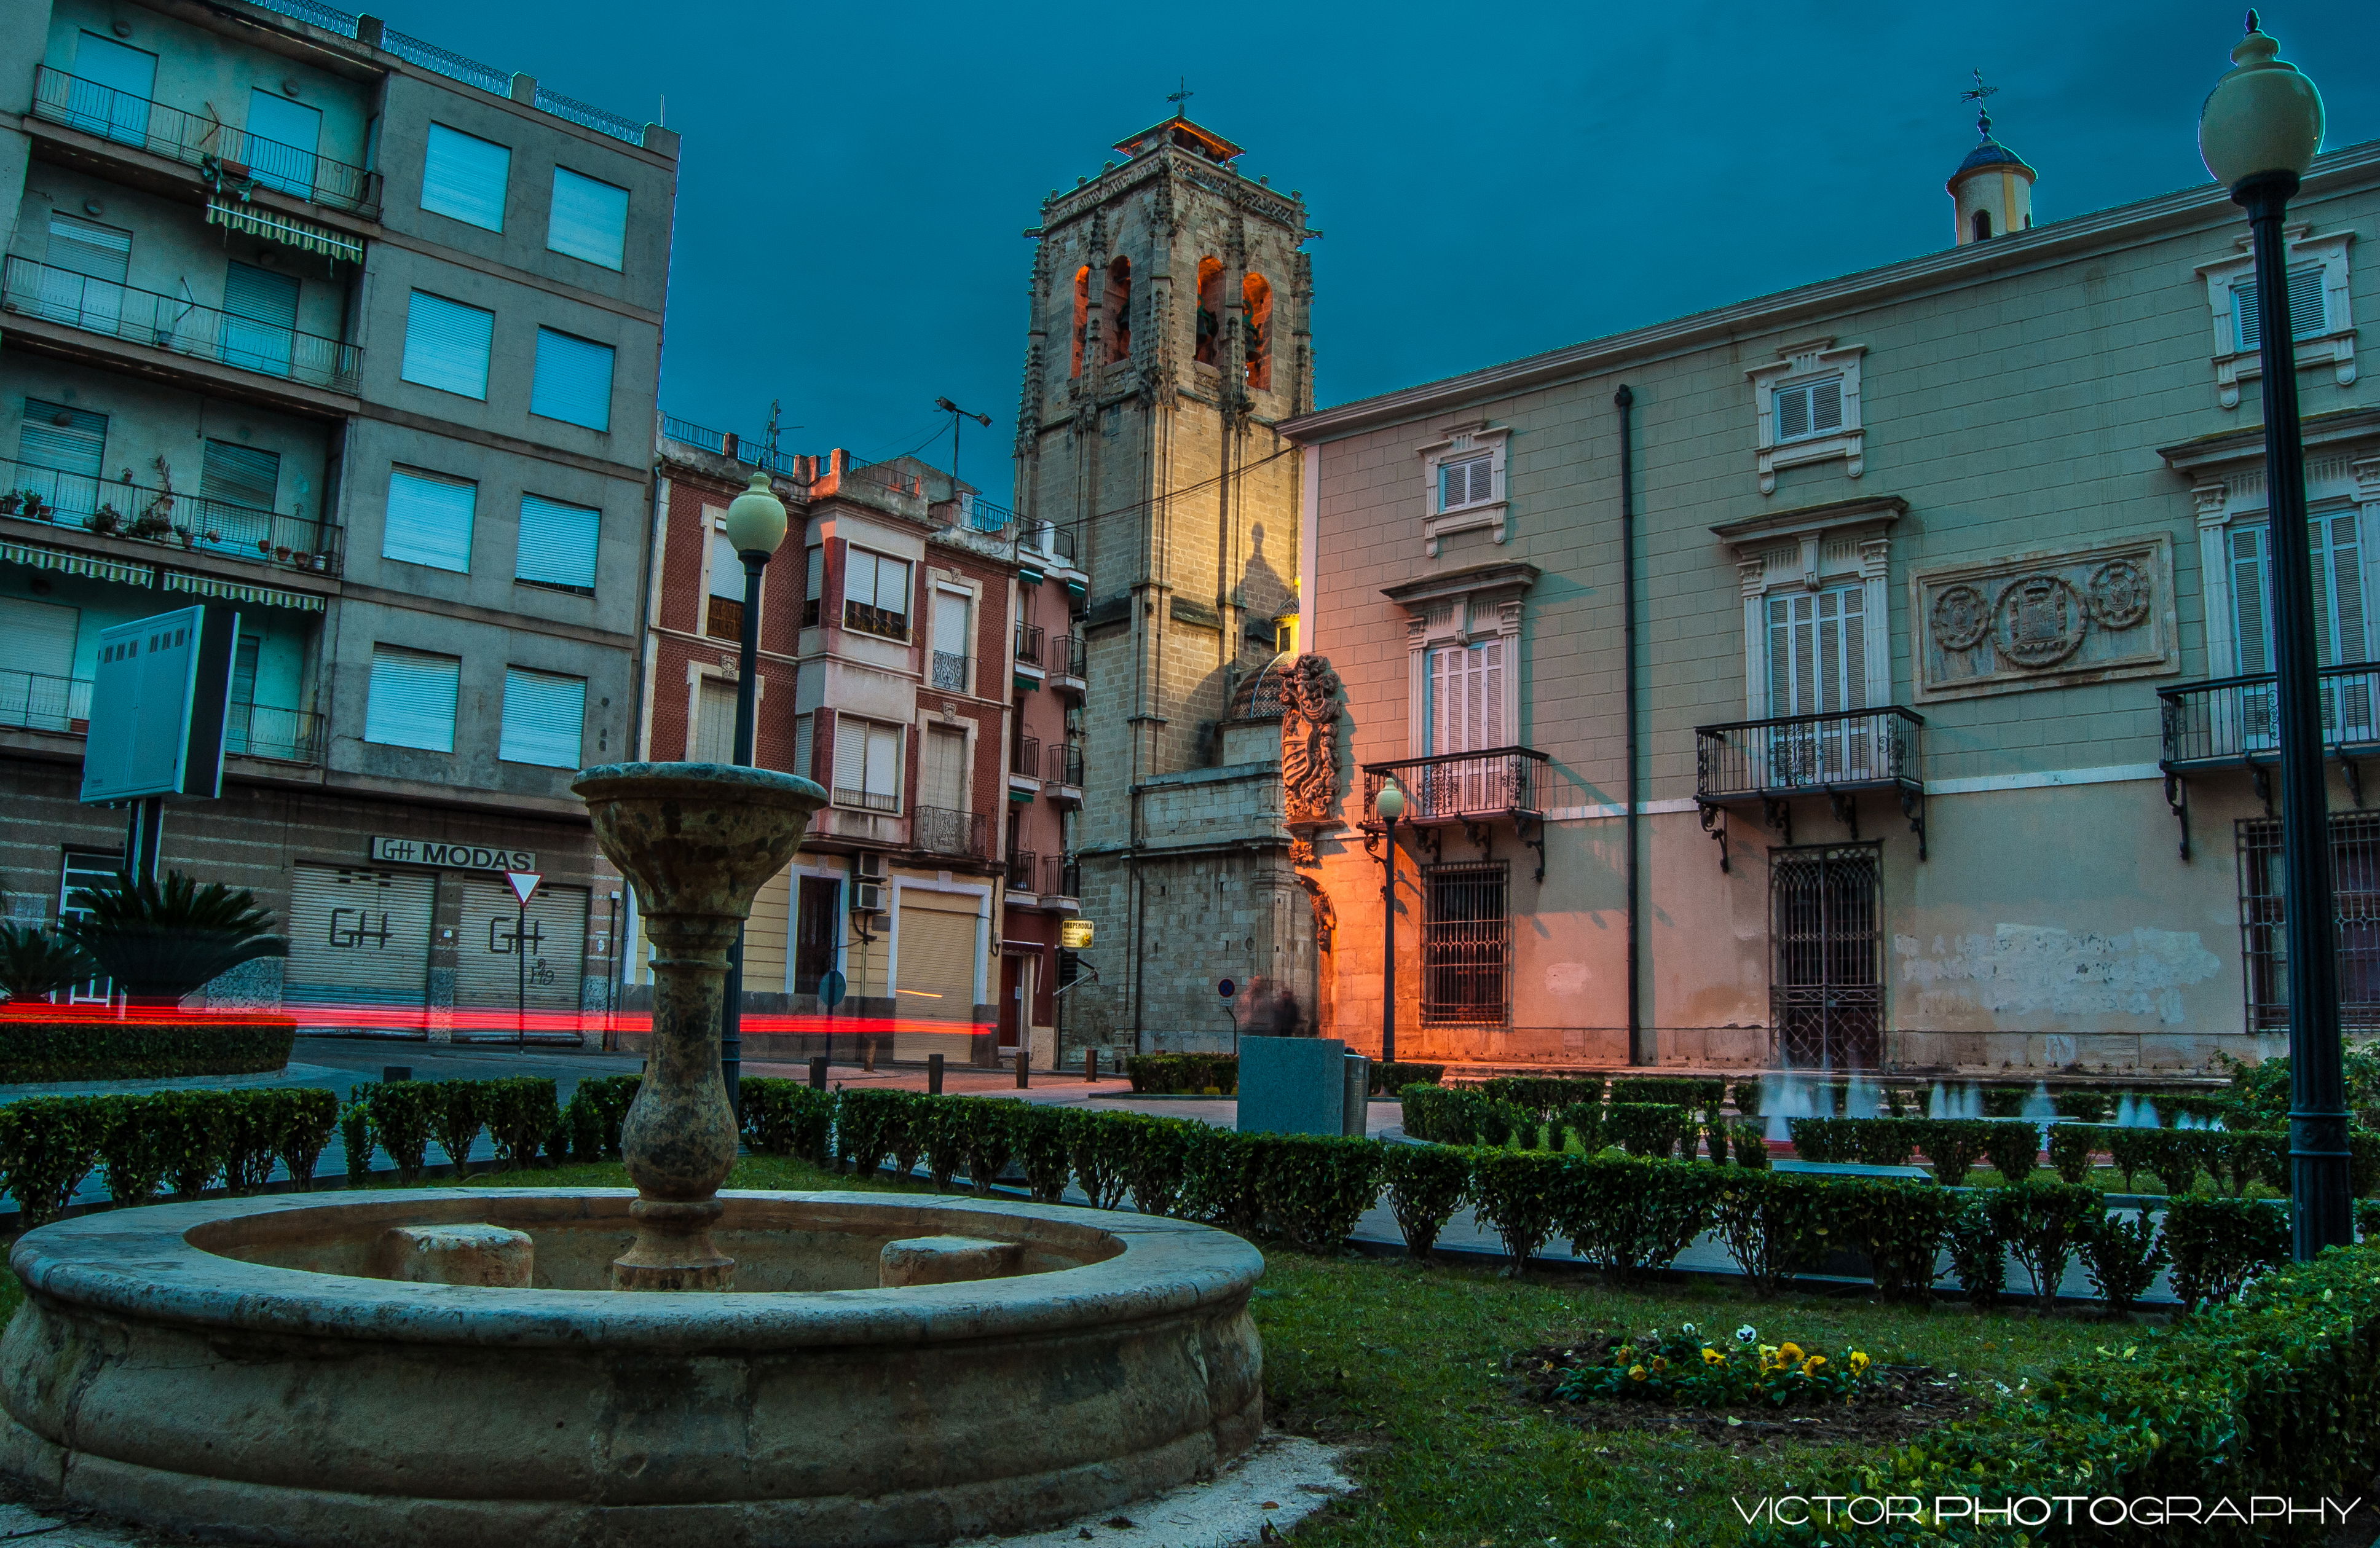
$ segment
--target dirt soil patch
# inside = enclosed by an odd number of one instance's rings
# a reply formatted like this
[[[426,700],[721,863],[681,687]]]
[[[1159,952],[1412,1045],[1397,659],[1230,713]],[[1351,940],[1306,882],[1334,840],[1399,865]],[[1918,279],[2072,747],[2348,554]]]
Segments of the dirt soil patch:
[[[1877,1366],[1878,1378],[1855,1403],[1784,1407],[1761,1402],[1723,1409],[1597,1399],[1572,1402],[1557,1393],[1563,1371],[1604,1361],[1617,1339],[1598,1332],[1561,1342],[1539,1345],[1508,1357],[1516,1398],[1539,1411],[1587,1430],[1641,1430],[1691,1433],[1734,1450],[1755,1449],[1781,1441],[1896,1443],[1978,1411],[1985,1403],[1931,1366]]]

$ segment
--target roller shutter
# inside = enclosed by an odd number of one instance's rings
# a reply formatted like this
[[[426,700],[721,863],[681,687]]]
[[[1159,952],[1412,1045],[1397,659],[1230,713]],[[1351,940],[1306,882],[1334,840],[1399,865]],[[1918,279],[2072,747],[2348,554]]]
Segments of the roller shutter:
[[[228,266],[224,308],[223,358],[229,364],[266,374],[286,376],[290,372],[300,287],[297,279],[234,260]]]
[[[530,413],[602,431],[608,429],[614,355],[611,346],[543,328],[539,329]]]
[[[920,1058],[938,1051],[953,1061],[964,1060],[970,1052],[979,926],[972,897],[904,891],[897,917],[895,1014],[904,1024],[895,1030],[895,1058]],[[908,1030],[908,1024],[919,1022],[958,1022],[947,1033]]]
[[[528,492],[521,501],[516,557],[516,578],[537,584],[590,591],[594,586],[601,533],[601,510],[566,503]]]
[[[515,952],[515,935],[526,933],[528,1034],[531,1040],[578,1041],[574,1018],[579,1010],[589,902],[587,889],[541,886],[528,904],[525,932],[514,892],[500,877],[465,877],[456,966],[457,1037],[509,1039],[516,1033],[513,1014],[521,1001],[522,958]],[[458,1013],[467,1009],[482,1013],[468,1018]]]
[[[492,231],[503,230],[510,149],[433,122],[429,127],[426,141],[420,205],[425,210]]]
[[[299,864],[295,868],[289,920],[290,949],[285,968],[285,998],[296,1003],[415,1008],[424,1006],[436,877],[430,873],[383,872]]]
[[[410,295],[401,374],[406,381],[480,400],[486,399],[492,332],[492,312],[417,290]]]
[[[629,190],[556,166],[553,177],[548,244],[550,249],[616,271],[622,270]]]

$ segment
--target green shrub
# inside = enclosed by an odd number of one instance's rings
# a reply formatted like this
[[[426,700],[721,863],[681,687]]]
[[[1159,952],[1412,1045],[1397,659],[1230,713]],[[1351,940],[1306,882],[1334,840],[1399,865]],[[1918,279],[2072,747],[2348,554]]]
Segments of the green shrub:
[[[1477,1216],[1498,1233],[1516,1275],[1525,1270],[1542,1250],[1557,1225],[1570,1169],[1582,1163],[1561,1156],[1489,1150],[1473,1155],[1473,1198]]]
[[[1617,1143],[1633,1155],[1644,1157],[1667,1157],[1690,1143],[1696,1128],[1688,1107],[1673,1105],[1613,1102],[1606,1105],[1602,1135],[1607,1143]]]
[[[1857,1120],[1811,1117],[1789,1119],[1787,1122],[1789,1136],[1798,1159],[1819,1164],[1838,1164],[1849,1160],[1850,1131]]]
[[[2360,1238],[2369,1240],[2380,1236],[2380,1201],[2365,1200],[2356,1203],[2354,1217],[2356,1229]]]
[[[922,1094],[903,1091],[887,1094],[894,1099],[888,1107],[887,1143],[898,1175],[905,1179],[914,1176],[916,1168],[925,1154],[930,1131],[930,1099]]]
[[[1629,1282],[1672,1261],[1710,1222],[1716,1188],[1737,1174],[1691,1164],[1605,1154],[1572,1161],[1560,1200],[1560,1221],[1577,1255],[1617,1282]]]
[[[1411,1138],[1434,1143],[1463,1143],[1449,1141],[1452,1092],[1438,1085],[1415,1082],[1400,1088],[1398,1094],[1401,1106],[1400,1124],[1404,1134]]]
[[[2108,1126],[2099,1132],[2109,1155],[2111,1164],[2121,1177],[2124,1191],[2135,1191],[2134,1179],[2137,1174],[2150,1171],[2158,1131],[2138,1126]]]
[[[406,1081],[373,1083],[366,1099],[374,1140],[391,1157],[403,1185],[410,1186],[419,1181],[425,1166],[426,1153],[437,1117],[436,1083]]]
[[[1402,1093],[1409,1084],[1438,1085],[1443,1079],[1446,1068],[1443,1064],[1405,1061],[1374,1061],[1371,1067],[1369,1094],[1376,1097]]]
[[[2077,1185],[2086,1182],[2091,1174],[2095,1153],[2101,1143],[2101,1131],[2089,1123],[2070,1122],[2051,1126],[2048,1131],[2048,1152],[2051,1165],[2062,1182]]]
[[[1191,1128],[1206,1126],[1139,1114],[1109,1114],[1108,1120],[1129,1129],[1122,1171],[1137,1210],[1146,1215],[1173,1215],[1180,1203],[1186,1172]]]
[[[1504,1104],[1527,1113],[1535,1124],[1547,1124],[1560,1108],[1575,1103],[1600,1101],[1605,1084],[1601,1077],[1538,1076],[1505,1076],[1489,1079],[1474,1088],[1490,1101]]]
[[[965,1098],[918,1094],[911,1112],[911,1125],[920,1134],[930,1187],[938,1193],[950,1193],[953,1176],[965,1169],[971,1129]]]
[[[354,1098],[341,1107],[338,1121],[343,1148],[346,1179],[350,1187],[362,1187],[369,1179],[375,1143],[370,1131],[369,1109],[362,1100]]]
[[[2287,1197],[2292,1190],[2289,1133],[2284,1130],[2239,1130],[2227,1134],[2228,1168],[2232,1179],[2231,1192],[2244,1192],[2247,1185],[2259,1180]]]
[[[1735,1165],[1744,1167],[1765,1169],[1771,1166],[1763,1125],[1758,1120],[1736,1120],[1726,1127],[1726,1136],[1729,1152]]]
[[[481,1082],[466,1079],[418,1083],[429,1102],[429,1131],[445,1154],[458,1179],[469,1171],[469,1154],[484,1123]]]
[[[2067,1088],[2052,1094],[2053,1109],[2059,1117],[2087,1124],[2104,1124],[2114,1114],[2115,1095],[2101,1088]]]
[[[1969,1172],[1985,1153],[1984,1120],[1939,1119],[1921,1119],[1920,1143],[1933,1167],[1937,1182],[1948,1186],[1963,1186]]]
[[[945,1119],[954,1125],[960,1133],[964,1167],[977,1195],[987,1195],[1007,1167],[1014,1149],[1013,1114],[1022,1104],[1015,1099],[958,1098],[945,1098]]]
[[[1715,1179],[1712,1202],[1717,1232],[1754,1290],[1762,1299],[1773,1295],[1779,1284],[1816,1264],[1828,1246],[1845,1199],[1825,1182],[1807,1175],[1731,1167]]]
[[[1979,1093],[1981,1113],[1985,1119],[2005,1119],[2018,1117],[2033,1092],[2027,1087],[2002,1085],[1986,1085]]]
[[[1010,1120],[1015,1159],[1023,1171],[1031,1195],[1038,1203],[1061,1203],[1073,1175],[1066,1112],[1049,1106],[1020,1104]]]
[[[275,1088],[272,1094],[285,1108],[278,1146],[281,1162],[288,1170],[295,1190],[312,1190],[317,1166],[342,1115],[340,1102],[334,1093],[319,1087]],[[552,1082],[541,1081],[551,1107]]]
[[[2007,1245],[1986,1195],[1971,1196],[1949,1216],[1945,1238],[1952,1259],[1952,1269],[1970,1302],[1981,1310],[1998,1306],[2004,1295]]]
[[[1483,1093],[1461,1093],[1458,1099],[1468,1118],[1472,1138],[1470,1143],[1488,1147],[1501,1147],[1507,1144],[1512,1136],[1515,1109],[1507,1105],[1496,1102]]]
[[[1563,1137],[1575,1138],[1580,1151],[1591,1155],[1601,1149],[1606,1143],[1603,1131],[1603,1121],[1606,1110],[1600,1103],[1587,1102],[1572,1104],[1562,1108],[1557,1118],[1558,1132],[1553,1149],[1562,1148]]]
[[[1986,1121],[1984,1133],[1985,1157],[2007,1184],[2023,1183],[2034,1172],[2043,1142],[2039,1128],[2032,1121]]]
[[[1333,1253],[1342,1249],[1361,1216],[1378,1197],[1384,1146],[1371,1140],[1340,1136],[1280,1136],[1272,1139],[1256,1180],[1258,1196],[1267,1224],[1309,1252]]]
[[[1851,1159],[1870,1166],[1906,1166],[1911,1163],[1918,1143],[1920,1120],[1880,1117],[1863,1120],[1837,1120],[1846,1123]]]
[[[249,1092],[205,1093],[215,1099],[226,1142],[224,1170],[227,1191],[236,1195],[252,1194],[266,1185],[277,1160],[285,1115],[279,1105],[272,1100],[242,1100],[267,1094]]]
[[[556,1082],[550,1077],[523,1076],[505,1077],[484,1082],[481,1094],[482,1115],[502,1168],[516,1170],[528,1167],[559,1121]]]
[[[34,1097],[0,1107],[0,1177],[18,1202],[22,1228],[30,1229],[55,1218],[70,1203],[75,1191],[98,1163],[104,1132],[102,1112],[91,1098]]]
[[[857,1177],[871,1178],[879,1171],[892,1150],[892,1138],[904,1093],[878,1088],[842,1091],[837,1110],[836,1143],[839,1160]]]
[[[1715,1116],[1726,1098],[1727,1083],[1723,1079],[1690,1077],[1636,1076],[1614,1078],[1609,1088],[1611,1103],[1666,1105],[1682,1107],[1702,1119]]]
[[[104,1098],[99,1113],[98,1153],[109,1194],[117,1207],[138,1206],[152,1202],[161,1188],[167,1166],[167,1136],[158,1119],[158,1103],[150,1096],[115,1096]]]
[[[1126,1055],[1125,1071],[1135,1093],[1164,1094],[1203,1093],[1212,1089],[1227,1095],[1237,1092],[1237,1055],[1212,1053]]]
[[[1273,1146],[1288,1137],[1275,1134],[1244,1134],[1202,1124],[1189,1130],[1182,1197],[1176,1210],[1183,1217],[1217,1224],[1236,1231],[1254,1232],[1263,1219],[1258,1191],[1259,1172],[1269,1162]]]
[[[276,1072],[286,1067],[294,1044],[296,1022],[291,1017],[249,1012],[220,1019],[185,1020],[165,1025],[137,1022],[56,1022],[35,1020],[30,1007],[26,1019],[0,1018],[0,1083],[58,1082],[103,1080],[140,1080]]]
[[[2171,1258],[2171,1283],[2186,1310],[2195,1312],[2201,1305],[2230,1301],[2258,1273],[2289,1261],[2292,1246],[2289,1221],[2284,1208],[2264,1202],[2192,1196],[2171,1198],[2164,1220],[2164,1240]]]
[[[1427,1260],[1444,1226],[1470,1196],[1472,1179],[1471,1161],[1465,1151],[1431,1145],[1389,1144],[1382,1147],[1381,1174],[1389,1203],[1413,1259]]]
[[[2180,1118],[2188,1117],[2202,1126],[2219,1119],[2230,1122],[2240,1116],[2230,1096],[2194,1093],[2161,1093],[2149,1094],[2146,1099],[2155,1106],[2160,1125],[2173,1128]]]
[[[1733,1082],[1730,1090],[1731,1099],[1739,1114],[1747,1119],[1761,1117],[1762,1082],[1759,1077],[1744,1077]]]
[[[2045,1312],[2052,1309],[2066,1270],[2079,1244],[2092,1234],[2106,1213],[2102,1197],[2095,1189],[2046,1179],[2025,1180],[1988,1191],[1984,1197],[1995,1228],[2030,1276],[2038,1305]]]
[[[582,1079],[574,1089],[574,1107],[582,1096],[600,1123],[600,1155],[594,1159],[618,1159],[621,1155],[621,1131],[641,1082],[640,1075],[616,1075]]]
[[[225,1123],[227,1110],[212,1092],[177,1091],[158,1094],[155,1098],[157,1121],[165,1137],[166,1177],[171,1180],[176,1199],[197,1199],[226,1165],[232,1139]]]
[[[2088,1276],[2112,1317],[2126,1312],[2151,1286],[2168,1258],[2162,1238],[2143,1208],[2129,1223],[2117,1215],[2105,1217],[2081,1244],[2081,1252]]]
[[[742,1133],[756,1153],[799,1158],[823,1167],[830,1164],[837,1103],[834,1094],[811,1089],[806,1082],[792,1079],[746,1076],[738,1082],[743,1109]]]
[[[1838,1185],[1837,1197],[1847,1202],[1848,1232],[1853,1243],[1864,1247],[1872,1279],[1881,1293],[1890,1298],[1929,1300],[1935,1281],[1939,1256],[1952,1217],[1961,1204],[1959,1197],[1935,1183],[1912,1179],[1854,1179]]]
[[[1075,1177],[1095,1208],[1112,1210],[1121,1207],[1128,1187],[1128,1161],[1135,1134],[1130,1125],[1117,1121],[1126,1115],[1072,1110],[1063,1112],[1063,1131]]]
[[[2224,1141],[2220,1132],[2212,1131],[2159,1129],[2143,1131],[2142,1147],[2146,1167],[2169,1195],[2178,1197],[2192,1192],[2201,1171],[2207,1168],[2210,1162],[2220,1165],[2219,1150]]]

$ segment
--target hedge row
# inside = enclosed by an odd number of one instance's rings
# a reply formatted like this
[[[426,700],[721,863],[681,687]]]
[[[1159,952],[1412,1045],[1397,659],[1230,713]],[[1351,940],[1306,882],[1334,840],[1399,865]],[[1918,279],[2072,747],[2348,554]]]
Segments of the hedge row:
[[[294,1045],[296,1021],[282,1016],[250,1016],[233,1021],[201,1021],[155,1025],[132,1022],[52,1022],[0,1018],[0,1084],[275,1072],[286,1067]]]
[[[2288,1132],[2284,1130],[2168,1129],[2069,1122],[2047,1126],[2046,1148],[2050,1163],[2064,1182],[2087,1181],[2098,1155],[2107,1155],[2129,1192],[2140,1174],[2152,1176],[2173,1196],[2190,1192],[2203,1174],[2234,1195],[2258,1181],[2287,1194],[2290,1187]],[[1961,1183],[1975,1162],[1987,1161],[2005,1179],[2017,1180],[2034,1172],[2043,1148],[2042,1127],[2032,1120],[1876,1119],[1793,1119],[1787,1123],[1799,1157],[1815,1162],[1908,1165],[1922,1152],[1942,1183]],[[2358,1130],[2351,1134],[2350,1188],[2359,1198],[2380,1187],[2380,1134]]]
[[[1497,1080],[1465,1087],[1412,1086],[1402,1091],[1402,1129],[1409,1137],[1439,1143],[1561,1151],[1572,1142],[1585,1153],[1614,1145],[1638,1156],[1693,1159],[1706,1148],[1714,1162],[1726,1162],[1731,1151],[1751,1165],[1766,1165],[1757,1125],[1722,1119],[1709,1090],[1721,1082],[1679,1082],[1706,1088],[1682,1092],[1648,1080],[1611,1082],[1612,1101],[1599,1101],[1604,1082],[1514,1077],[1512,1085]],[[1687,1095],[1694,1104],[1633,1100],[1641,1094]]]
[[[2133,1093],[2093,1087],[2070,1087],[2047,1093],[2055,1116],[2082,1122],[2103,1123],[2115,1117],[2126,1094],[2154,1107],[2159,1126],[2170,1126],[2186,1117],[2200,1124],[2238,1112],[2232,1096],[2193,1093]],[[1898,1119],[1932,1117],[1933,1085],[1891,1084],[1888,1081],[1872,1083],[1881,1104],[1879,1116]],[[1982,1085],[1978,1091],[1980,1110],[1985,1119],[2017,1119],[2036,1094],[2035,1087],[2024,1085]],[[1847,1081],[1813,1082],[1797,1076],[1791,1082],[1822,1116],[1844,1116],[1851,1086]],[[1738,1112],[1746,1117],[1761,1116],[1768,1087],[1762,1079],[1746,1077],[1731,1082],[1730,1096]],[[1782,1087],[1783,1080],[1772,1078],[1768,1083]]]
[[[1123,1064],[1135,1093],[1160,1094],[1237,1094],[1237,1055],[1192,1053],[1127,1056]],[[1397,1092],[1413,1083],[1437,1084],[1444,1077],[1445,1065],[1406,1061],[1375,1062],[1370,1067],[1370,1094]]]
[[[1745,1540],[1760,1545],[1858,1542],[1897,1548],[2009,1541],[2040,1543],[2320,1542],[2332,1530],[2271,1509],[2272,1505],[2353,1500],[2365,1485],[2380,1431],[2380,1245],[2330,1250],[2311,1264],[2291,1264],[2260,1277],[2240,1301],[2178,1321],[2170,1329],[2132,1331],[2056,1370],[2026,1400],[2003,1401],[1876,1458],[1866,1458],[1836,1484],[1845,1495],[1914,1497],[1917,1513],[1846,1534],[1819,1526],[1759,1529]],[[2204,1508],[2219,1500],[2266,1506],[2259,1518],[2200,1524],[2182,1536],[2153,1511],[2120,1525],[2095,1526],[2082,1506],[2070,1524],[2062,1510],[2022,1538],[1975,1526],[1973,1506],[1937,1515],[1937,1500],[1956,1494],[1990,1508],[2034,1495],[2155,1503],[2184,1495]]]
[[[103,1170],[108,1190],[119,1205],[147,1204],[167,1189],[177,1199],[194,1198],[219,1179],[235,1193],[253,1192],[270,1178],[276,1162],[285,1165],[298,1188],[308,1188],[340,1113],[337,1095],[320,1088],[290,1087],[260,1090],[167,1092],[155,1094],[31,1098],[0,1107],[0,1183],[18,1200],[23,1228],[31,1228],[57,1216],[95,1167]]]

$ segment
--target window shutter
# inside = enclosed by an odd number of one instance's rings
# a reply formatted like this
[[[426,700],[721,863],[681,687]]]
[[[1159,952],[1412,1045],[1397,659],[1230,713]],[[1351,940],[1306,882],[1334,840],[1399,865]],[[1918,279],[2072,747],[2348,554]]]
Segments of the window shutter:
[[[1779,441],[1796,439],[1809,432],[1809,407],[1806,391],[1801,388],[1779,389],[1774,394],[1777,427],[1776,437]]]
[[[128,273],[128,259],[132,232],[55,212],[50,217],[47,263],[52,267],[115,284],[126,283]]]
[[[0,692],[20,696],[27,689],[20,677],[26,673],[71,679],[79,622],[79,609],[11,597],[0,597],[0,637],[7,641],[8,673],[0,676]],[[9,707],[22,709],[21,701]]]
[[[628,190],[557,166],[554,171],[549,226],[548,249],[617,271],[622,269],[629,197]]]
[[[2326,331],[2326,302],[2324,266],[2313,263],[2289,271],[2288,290],[2293,338],[2317,335]],[[2252,277],[2234,282],[2232,288],[2236,347],[2241,354],[2261,350],[2261,320],[2258,310],[2259,286]]]
[[[425,154],[421,209],[492,231],[502,231],[510,152],[509,148],[433,123],[429,127]]]
[[[205,444],[200,488],[200,500],[271,512],[275,508],[280,456],[274,452],[210,439]]]
[[[1791,662],[1791,598],[1771,598],[1767,603],[1767,717],[1782,717],[1795,713]]]
[[[823,544],[808,548],[807,558],[804,622],[807,625],[817,623],[817,610],[823,598],[823,571],[824,550]]]
[[[2241,675],[2262,673],[2271,670],[2271,651],[2263,561],[2264,531],[2261,526],[2244,525],[2230,529],[2229,543],[2238,669]]]
[[[2356,514],[2349,513],[2313,519],[2310,533],[2317,634],[2318,664],[2324,667],[2361,661],[2368,656]]]
[[[860,549],[846,547],[843,593],[847,603],[853,602],[870,607],[874,606],[877,559],[873,554]]]
[[[1470,478],[1470,496],[1473,503],[1485,502],[1493,500],[1494,465],[1492,457],[1483,457],[1472,463]]]
[[[697,729],[691,756],[698,761],[726,764],[734,762],[734,734],[736,711],[736,684],[715,678],[703,678],[698,684]]]
[[[921,804],[954,811],[965,809],[965,732],[941,725],[929,728],[925,773],[925,788],[921,795]]]
[[[896,728],[869,724],[867,731],[866,781],[865,790],[870,804],[890,810],[898,810],[900,774],[900,733]]]
[[[1505,641],[1496,640],[1475,647],[1476,663],[1477,735],[1474,747],[1484,749],[1506,745],[1509,740],[1503,724],[1505,659]]]
[[[90,85],[74,90],[70,97],[76,127],[88,128],[122,142],[144,144],[154,90],[157,55],[85,30],[79,35],[73,75]]]
[[[938,589],[935,598],[935,611],[932,624],[932,649],[937,653],[963,657],[971,654],[970,646],[972,599],[967,594]]]
[[[452,753],[460,670],[458,659],[376,645],[371,657],[364,738],[368,742]]]
[[[880,611],[904,618],[907,617],[910,594],[909,575],[910,567],[907,562],[880,556],[876,567],[876,605]]]
[[[486,397],[492,332],[492,312],[415,290],[410,298],[402,370],[403,380],[483,401]]]
[[[475,483],[397,467],[391,472],[382,551],[382,557],[468,574],[477,495]]]
[[[107,417],[33,398],[25,399],[18,453],[19,461],[33,466],[91,478],[101,476],[107,424]]]
[[[589,590],[594,587],[601,532],[601,510],[564,502],[527,492],[521,501],[516,561],[516,578],[535,583]]]
[[[1813,433],[1840,429],[1842,423],[1842,384],[1840,379],[1830,379],[1811,384],[1809,389],[1810,404],[1810,427]]]
[[[285,377],[290,372],[300,284],[294,278],[233,260],[228,266],[224,309],[227,313],[223,334],[225,362],[246,369]]]
[[[266,186],[306,199],[313,198],[316,152],[319,148],[322,116],[320,110],[258,88],[251,92],[246,127],[248,158],[256,179]]]
[[[1864,590],[1846,589],[1840,595],[1842,646],[1839,672],[1842,683],[1838,695],[1841,709],[1858,709],[1866,707],[1864,634]]]
[[[814,778],[814,714],[804,712],[795,718],[793,764],[790,771],[804,778]]]
[[[1461,464],[1449,463],[1439,466],[1439,508],[1441,512],[1453,509],[1465,502],[1467,492],[1467,479]]]
[[[580,767],[586,680],[510,667],[506,668],[499,757],[503,760],[573,769]]]
[[[868,722],[838,713],[833,723],[833,796],[836,801],[857,804],[863,801],[866,788]]]
[[[608,430],[614,353],[613,347],[540,327],[538,333],[536,372],[531,403],[531,413],[599,430]]]
[[[741,560],[724,533],[714,529],[710,532],[710,562],[707,589],[709,595],[741,603],[745,595],[744,574]]]

